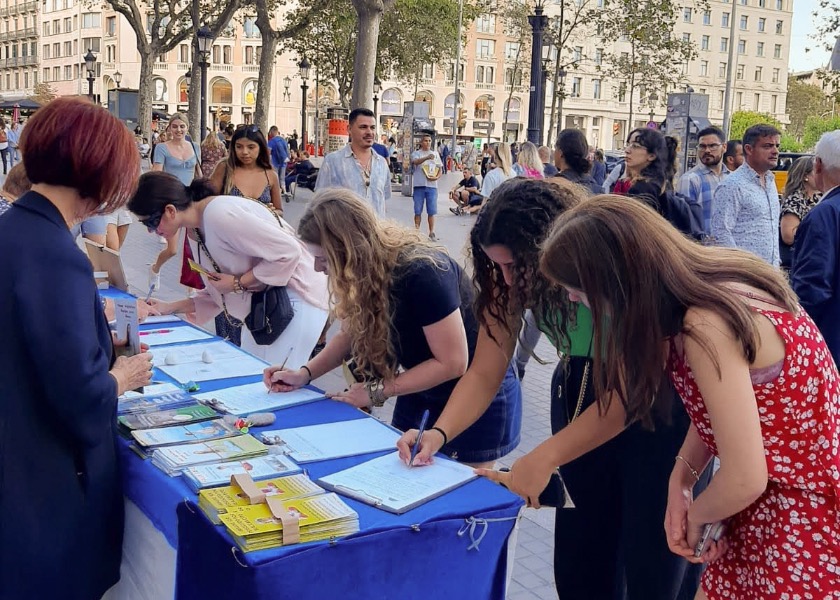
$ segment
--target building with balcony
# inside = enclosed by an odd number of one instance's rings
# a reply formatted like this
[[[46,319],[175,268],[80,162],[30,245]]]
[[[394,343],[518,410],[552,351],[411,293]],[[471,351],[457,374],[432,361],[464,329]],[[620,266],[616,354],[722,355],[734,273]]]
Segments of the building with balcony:
[[[26,2],[13,0],[0,0],[0,93],[4,100],[22,99],[33,93],[35,85],[38,81],[38,47],[39,43],[38,26],[39,5],[37,1],[31,0]]]
[[[41,81],[48,83],[59,96],[88,95],[88,76],[84,58],[89,49],[97,56],[101,51],[102,29],[102,10],[80,0],[44,0],[41,7],[40,24],[40,65]],[[100,80],[101,64],[97,63],[94,79],[93,93],[95,97],[101,98],[103,93]]]

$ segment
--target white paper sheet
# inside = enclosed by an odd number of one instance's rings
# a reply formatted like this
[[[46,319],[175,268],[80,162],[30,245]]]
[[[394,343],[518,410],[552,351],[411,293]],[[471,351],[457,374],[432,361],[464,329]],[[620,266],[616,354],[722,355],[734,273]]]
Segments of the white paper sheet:
[[[147,386],[144,387],[144,392],[142,393],[131,391],[127,391],[120,397],[130,398],[142,396],[150,396],[177,391],[179,391],[183,388],[171,383],[160,383]]]
[[[223,341],[206,342],[168,348],[158,348],[152,351],[154,366],[160,369],[180,383],[195,382],[261,374],[268,364]],[[177,364],[171,365],[165,364],[168,357]],[[212,362],[204,362],[205,351]]]
[[[195,395],[199,399],[203,401],[215,400],[214,407],[234,415],[246,415],[254,412],[275,410],[319,400],[325,397],[323,393],[304,388],[289,392],[268,394],[265,385],[261,382],[248,384]]]
[[[437,497],[477,477],[471,467],[446,459],[436,458],[434,464],[408,468],[399,458],[399,453],[395,452],[316,480],[323,486],[344,495],[352,497],[387,511],[400,514]]]
[[[372,418],[365,418],[353,420],[287,429],[264,431],[260,437],[265,443],[280,446],[282,451],[298,463],[305,463],[357,455],[393,449],[400,436],[398,432]]]
[[[165,323],[180,322],[183,320],[176,315],[151,315],[146,317],[142,322],[144,324],[156,324]]]
[[[212,338],[212,335],[194,327],[188,326],[176,326],[178,327],[152,329],[140,331],[140,341],[151,346],[155,346],[200,340]]]

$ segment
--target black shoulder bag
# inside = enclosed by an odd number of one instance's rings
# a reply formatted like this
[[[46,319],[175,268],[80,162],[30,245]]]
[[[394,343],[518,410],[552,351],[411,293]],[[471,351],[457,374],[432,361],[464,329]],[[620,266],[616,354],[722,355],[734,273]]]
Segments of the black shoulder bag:
[[[251,310],[243,321],[257,344],[263,346],[271,345],[278,339],[294,317],[294,311],[285,286],[269,286],[261,291],[251,293]],[[220,269],[210,254],[200,230],[196,229],[196,237],[202,249],[211,261],[216,271],[221,273]],[[283,229],[283,225],[276,213],[270,211],[277,219],[279,226]],[[226,311],[223,298],[223,307]]]

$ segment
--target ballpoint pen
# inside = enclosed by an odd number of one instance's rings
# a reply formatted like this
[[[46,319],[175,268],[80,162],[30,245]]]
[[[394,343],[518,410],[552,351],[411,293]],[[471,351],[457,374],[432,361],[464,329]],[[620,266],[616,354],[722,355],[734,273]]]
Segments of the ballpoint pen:
[[[148,293],[144,300],[144,302],[148,303],[155,289],[155,283],[151,283]]]
[[[418,430],[417,438],[413,447],[412,448],[410,458],[408,465],[409,467],[413,467],[413,462],[420,447],[421,440],[425,430],[427,423],[429,415],[429,411],[430,410],[426,409],[423,414],[421,420]]]
[[[286,357],[280,367],[281,372],[284,368],[285,368],[286,364],[294,350],[294,347],[291,347]],[[270,385],[266,393],[271,393],[271,387]]]

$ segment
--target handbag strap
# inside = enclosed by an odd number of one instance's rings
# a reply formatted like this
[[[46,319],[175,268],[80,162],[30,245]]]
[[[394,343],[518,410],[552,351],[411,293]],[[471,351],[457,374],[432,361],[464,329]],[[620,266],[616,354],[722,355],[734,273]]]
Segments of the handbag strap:
[[[194,232],[198,243],[199,249],[203,251],[211,262],[214,268],[217,273],[222,273],[222,272],[215,260],[214,260],[207,247],[203,234],[199,228],[194,228]],[[199,258],[200,261],[200,255]]]

